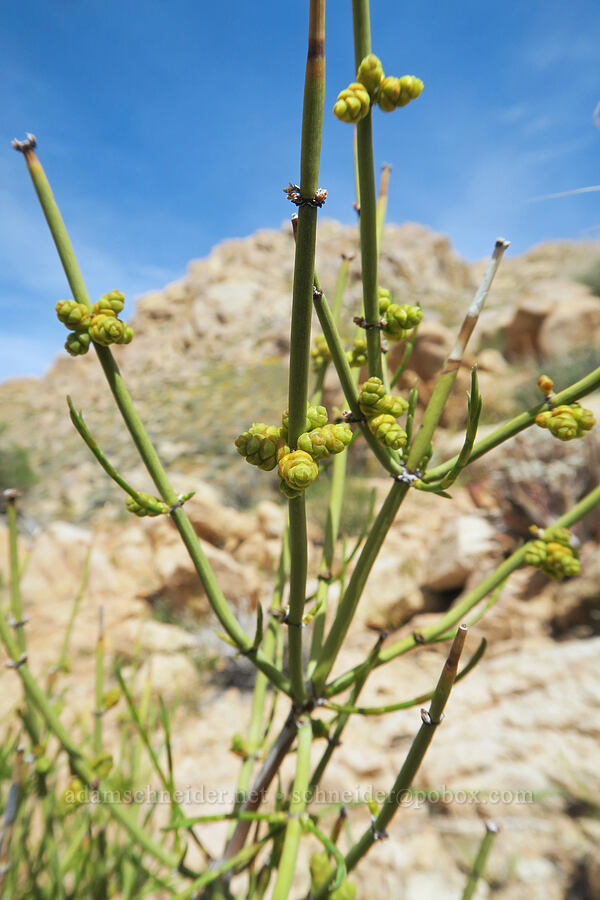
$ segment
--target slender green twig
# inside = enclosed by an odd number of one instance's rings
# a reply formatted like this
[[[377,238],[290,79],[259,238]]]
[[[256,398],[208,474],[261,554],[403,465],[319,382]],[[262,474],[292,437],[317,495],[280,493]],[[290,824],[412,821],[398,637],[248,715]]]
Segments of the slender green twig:
[[[18,656],[22,659],[27,659],[25,629],[27,621],[23,613],[21,590],[21,575],[19,563],[17,514],[16,504],[20,493],[14,489],[9,489],[2,492],[7,504],[8,541],[9,547],[10,599],[11,623],[16,635],[16,644],[19,652]],[[23,713],[23,721],[34,746],[39,744],[41,740],[41,733],[38,721],[28,696],[25,695],[25,709]],[[44,778],[40,779],[41,792],[45,793]]]
[[[388,197],[388,190],[391,171],[391,165],[387,164],[382,164],[379,191],[377,201],[377,254],[379,256],[384,225],[386,216]]]
[[[406,342],[404,352],[400,363],[396,369],[390,381],[390,388],[393,388],[405,370],[412,355],[418,335],[419,325],[416,325],[412,330],[409,337]]]
[[[333,462],[333,475],[331,484],[320,571],[316,595],[309,663],[307,671],[307,678],[311,677],[322,643],[330,582],[336,544],[338,536],[346,480],[347,452],[335,456]]]
[[[301,819],[307,804],[311,745],[312,745],[312,728],[309,716],[303,716],[298,720],[297,729],[297,749],[296,770],[289,807],[289,817],[286,828],[277,876],[271,900],[286,900],[290,890],[295,868],[302,828]]]
[[[245,633],[228,604],[216,579],[198,538],[171,485],[156,451],[135,408],[122,376],[109,348],[95,344],[96,352],[114,398],[135,445],[161,497],[172,510],[172,519],[181,536],[203,585],[212,608],[235,645],[285,693],[290,693],[290,685],[285,676],[263,658],[260,650],[253,648],[251,639]],[[32,180],[74,297],[80,303],[91,309],[91,302],[65,226],[43,169],[34,151],[36,138],[29,136],[26,142],[14,142],[14,146],[23,153]]]
[[[307,560],[307,533],[305,496],[301,496],[289,501],[290,551],[290,578],[289,611],[287,618],[288,634],[289,677],[291,682],[293,695],[298,702],[302,702],[306,695],[304,683],[302,648],[303,615],[306,595]]]
[[[336,723],[333,732],[327,741],[327,745],[320,759],[311,776],[309,784],[309,791],[312,797],[329,763],[336,748],[340,744],[341,736],[350,717],[349,713],[340,712],[336,719]],[[387,635],[386,631],[381,633],[378,637],[376,642],[364,661],[360,665],[360,670],[353,684],[349,699],[350,704],[354,704],[358,698],[376,661],[378,653]]]
[[[302,824],[304,828],[314,834],[323,845],[329,856],[333,856],[335,863],[335,875],[333,883],[330,884],[329,890],[333,892],[340,886],[346,876],[346,869],[345,858],[333,841],[324,834],[308,817],[304,817]]]
[[[378,815],[367,829],[346,855],[346,865],[349,873],[366,854],[375,841],[386,835],[386,829],[404,798],[408,793],[438,726],[443,718],[443,712],[454,684],[467,631],[466,626],[462,626],[457,633],[433,695],[429,709],[421,711],[422,724],[414,740],[391,790],[386,796]],[[315,893],[313,900],[323,900],[328,891],[328,884]]]
[[[372,122],[372,110],[356,125],[356,149],[360,202],[359,226],[362,273],[364,316],[367,324],[366,333],[369,375],[383,378],[379,321],[378,280],[377,208],[373,153]],[[370,20],[368,0],[352,0],[355,53],[355,66],[357,70],[363,58],[371,52]]]
[[[342,308],[343,300],[346,288],[349,272],[350,264],[354,257],[354,253],[341,253],[341,262],[335,287],[333,307],[333,318],[337,327],[339,325]]]
[[[479,391],[476,365],[474,366],[471,375],[471,390],[468,396],[468,416],[463,446],[452,469],[438,482],[426,483],[419,481],[414,484],[415,488],[430,491],[443,493],[445,489],[453,484],[469,461],[475,440],[482,407],[482,401]]]
[[[365,716],[378,716],[393,712],[411,708],[432,699],[434,691],[431,690],[409,700],[377,707],[360,707],[351,705],[337,704],[330,702],[323,704],[325,708],[349,714],[359,714]],[[483,637],[478,648],[469,661],[457,675],[454,682],[457,683],[469,674],[482,658],[487,646],[487,641]]]
[[[16,501],[19,495],[18,491],[11,489],[3,491],[3,495],[6,501],[6,507],[8,530],[9,556],[10,586],[10,606],[16,632],[17,645],[21,654],[26,653],[26,643],[20,584],[20,579],[18,545],[18,535]]]
[[[296,239],[291,325],[288,438],[290,447],[295,448],[299,437],[305,429],[308,388],[312,302],[318,204],[314,201],[317,195],[324,106],[325,82],[325,0],[311,0],[309,8],[308,43],[302,124],[300,193],[302,200],[299,206]],[[303,495],[289,501],[290,546],[291,553],[289,612],[289,671],[293,697],[301,703],[306,697],[302,656],[302,622],[306,591],[307,563],[307,541],[305,499]]]
[[[79,584],[73,602],[69,618],[56,664],[51,667],[48,678],[48,691],[50,691],[54,683],[57,674],[66,670],[68,663],[68,651],[75,620],[86,590],[89,574],[90,559],[92,551],[92,545],[90,542],[83,564]]]
[[[113,481],[118,485],[142,507],[148,507],[147,500],[129,484],[116,470],[109,461],[98,445],[85,422],[81,412],[77,412],[73,404],[70,396],[66,396],[69,409],[71,421],[78,432],[101,466]],[[194,492],[185,495],[185,499],[190,499]],[[168,508],[163,502],[162,506],[165,512],[168,512]],[[183,502],[184,497],[180,497],[180,502]]]
[[[319,579],[316,595],[309,663],[306,676],[310,679],[322,644],[330,581],[336,544],[338,536],[343,503],[349,446],[345,452],[335,455],[333,462],[333,474],[331,482]],[[338,327],[351,256],[343,255],[336,286],[333,314],[333,322]],[[353,371],[350,375],[355,386],[358,380],[358,371]],[[315,274],[315,284],[319,285],[319,279]]]
[[[354,615],[368,577],[398,510],[409,489],[409,484],[395,480],[375,520],[364,545],[343,596],[338,606],[334,620],[322,648],[312,679],[314,696],[319,697],[328,676],[334,664]]]
[[[103,606],[100,606],[98,612],[98,633],[96,647],[95,688],[95,702],[94,717],[93,740],[93,752],[97,757],[102,751],[102,719],[104,711],[103,690],[104,672],[104,611]]]
[[[498,825],[491,820],[486,823],[486,830],[481,842],[477,855],[475,859],[466,885],[462,895],[462,900],[470,900],[474,897],[477,884],[483,874],[488,857],[493,844],[500,830]]]

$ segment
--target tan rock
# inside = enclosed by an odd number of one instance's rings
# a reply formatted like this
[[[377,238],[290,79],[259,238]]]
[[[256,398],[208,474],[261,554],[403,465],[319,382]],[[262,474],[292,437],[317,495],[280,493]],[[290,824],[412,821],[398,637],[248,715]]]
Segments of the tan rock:
[[[473,570],[482,565],[482,558],[498,552],[493,539],[496,530],[481,516],[473,515],[461,515],[450,521],[429,552],[423,576],[423,586],[429,590],[444,591],[462,587]]]
[[[550,312],[542,323],[539,336],[539,347],[544,356],[561,356],[590,347],[597,346],[600,333],[600,299],[592,296],[583,286],[569,284],[564,289],[565,297],[555,302]]]

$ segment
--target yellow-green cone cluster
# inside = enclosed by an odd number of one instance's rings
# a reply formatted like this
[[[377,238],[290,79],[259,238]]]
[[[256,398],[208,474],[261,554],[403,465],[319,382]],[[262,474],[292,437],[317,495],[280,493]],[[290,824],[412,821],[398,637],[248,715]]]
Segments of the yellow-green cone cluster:
[[[524,560],[526,564],[539,568],[546,574],[556,580],[577,575],[580,571],[579,555],[577,549],[570,545],[570,534],[567,529],[555,526],[545,530],[538,539],[530,542],[527,546]],[[531,530],[538,534],[541,532],[534,526]]]
[[[384,318],[383,333],[388,339],[396,342],[404,340],[409,336],[412,329],[422,321],[423,314],[421,307],[407,304],[400,305],[392,303],[390,292],[380,286],[378,290],[379,296],[379,313]]]
[[[354,368],[360,368],[367,364],[367,342],[365,337],[360,336],[354,339],[352,350],[347,351],[346,355],[350,366]]]
[[[392,76],[383,79],[381,83],[377,94],[376,101],[380,107],[385,112],[391,112],[397,108],[405,106],[411,101],[419,97],[423,89],[423,82],[415,76],[406,75],[399,78]]]
[[[405,445],[407,438],[406,432],[395,420],[407,409],[408,404],[403,398],[386,393],[385,387],[379,378],[372,376],[360,388],[358,399],[360,408],[366,418],[370,430],[382,444],[393,449],[398,450]]]
[[[556,437],[563,441],[568,441],[582,437],[595,425],[595,418],[592,412],[582,407],[577,403],[552,407],[551,400],[554,385],[552,380],[547,374],[541,374],[537,382],[538,387],[547,398],[550,408],[539,413],[536,417],[536,423],[539,427],[547,429]]]
[[[248,431],[243,433],[234,441],[239,454],[245,458],[249,463],[267,471],[274,469],[277,464],[277,453],[278,447],[282,442],[282,429],[276,426],[269,426],[262,423],[253,423]]]
[[[168,505],[158,498],[143,492],[138,492],[138,497],[144,502],[140,503],[132,497],[126,498],[126,506],[129,511],[139,517],[143,517],[147,516],[152,517],[168,513],[169,509]]]
[[[318,334],[315,338],[313,347],[310,353],[313,363],[314,370],[319,371],[324,364],[330,362],[332,357],[324,335]]]
[[[336,424],[329,424],[312,430],[301,435],[297,442],[298,449],[308,453],[317,461],[342,452],[350,442],[352,438],[352,433],[346,422]]]
[[[371,101],[368,90],[361,83],[357,82],[353,82],[345,89],[340,92],[333,108],[333,112],[340,121],[351,123],[356,123],[365,117],[369,112]]]
[[[282,456],[278,465],[279,476],[282,481],[281,490],[289,497],[298,496],[316,480],[319,469],[318,463],[309,453],[302,450],[295,450]]]
[[[375,97],[385,76],[381,62],[375,54],[371,53],[362,60],[357,71],[357,82],[361,83],[367,90],[371,98]]]
[[[318,461],[343,451],[352,440],[352,433],[347,424],[329,424],[325,407],[307,405],[305,432],[300,435],[296,449],[292,451],[288,444],[288,409],[283,414],[281,427],[256,423],[235,440],[237,450],[249,463],[267,471],[277,467],[281,490],[289,498],[299,497],[315,480],[319,470]]]
[[[124,295],[116,289],[103,295],[90,311],[86,306],[73,300],[59,300],[55,308],[59,320],[71,330],[65,343],[65,348],[70,355],[77,356],[87,353],[91,341],[104,346],[112,344],[128,344],[133,339],[133,329],[117,317],[124,307]]]
[[[322,427],[328,423],[328,416],[325,407],[320,405],[315,407],[307,405],[307,416],[305,424],[305,431],[310,431],[315,428]],[[287,435],[289,411],[286,409],[282,416],[282,421],[283,435],[287,441]]]
[[[547,429],[556,437],[563,441],[568,441],[582,437],[596,424],[593,413],[589,410],[582,407],[577,403],[567,405],[561,405],[549,410],[543,411],[536,416],[536,423],[539,427]]]
[[[361,61],[357,72],[356,80],[340,93],[332,111],[339,120],[350,123],[357,123],[366,116],[373,104],[378,104],[384,112],[390,112],[399,107],[405,106],[412,100],[417,98],[423,90],[423,82],[415,76],[407,75],[401,77],[385,76],[381,62],[375,54],[370,54]]]

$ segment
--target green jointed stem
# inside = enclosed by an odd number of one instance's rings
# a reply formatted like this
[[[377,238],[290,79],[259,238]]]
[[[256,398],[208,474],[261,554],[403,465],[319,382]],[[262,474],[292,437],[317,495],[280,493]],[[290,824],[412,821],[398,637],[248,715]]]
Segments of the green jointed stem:
[[[78,587],[71,610],[70,616],[68,621],[56,666],[57,671],[66,669],[68,658],[68,650],[74,623],[86,589],[88,580],[90,559],[92,550],[92,546],[90,543],[83,565]]]
[[[432,699],[434,691],[431,690],[409,700],[377,707],[359,707],[352,704],[337,704],[329,702],[324,704],[325,708],[344,713],[355,714],[366,716],[380,716],[392,712],[408,709]],[[478,648],[469,661],[455,677],[456,684],[469,674],[481,659],[487,646],[486,640],[482,639]],[[456,634],[446,635],[446,639],[453,639]]]
[[[347,283],[350,264],[353,258],[353,254],[350,255],[342,254],[342,259],[335,288],[333,308],[333,320],[338,328],[342,309],[343,299]]]
[[[312,307],[313,278],[315,263],[317,208],[308,204],[299,206],[298,212],[295,253],[291,332],[288,435],[290,447],[295,448],[299,436],[305,428],[310,352],[310,331]],[[325,73],[325,0],[311,0],[309,10],[308,47],[305,79],[301,147],[301,171],[300,190],[301,196],[309,201],[314,199],[318,184],[322,129],[324,109]]]
[[[336,718],[335,728],[329,738],[325,749],[317,765],[314,770],[309,783],[309,793],[312,795],[319,784],[326,768],[336,748],[339,744],[341,736],[350,717],[350,713],[341,713]],[[359,667],[360,671],[353,684],[349,699],[349,704],[355,704],[377,659],[377,654],[387,634],[381,633],[376,643],[363,663]]]
[[[9,550],[10,594],[10,604],[12,617],[15,623],[22,623],[23,619],[18,550],[18,535],[16,501],[19,492],[13,490],[4,491],[4,496],[7,502],[7,515]],[[24,654],[26,650],[26,642],[24,625],[15,625],[17,646],[20,654]]]
[[[98,636],[96,646],[96,667],[95,690],[94,726],[93,733],[93,747],[94,753],[97,757],[102,751],[102,726],[103,704],[104,646],[104,613],[102,605],[98,613]]]
[[[194,564],[215,614],[235,644],[284,692],[289,693],[290,687],[286,678],[271,664],[264,660],[260,651],[252,649],[252,642],[242,629],[230,608],[217,582],[197,536],[185,512],[179,507],[172,512],[172,517]],[[116,363],[109,348],[95,344],[97,354],[115,400],[137,449],[163,500],[170,506],[176,505],[178,500],[154,447],[141,421]],[[91,302],[63,221],[42,167],[32,149],[28,149],[24,154],[33,183],[47,221],[75,300],[91,308]]]
[[[372,111],[357,124],[357,150],[361,203],[359,223],[362,270],[364,317],[368,325],[377,325],[379,321],[377,245],[377,223],[376,200],[372,142]],[[384,377],[381,357],[381,336],[379,327],[367,327],[366,333],[369,376]]]
[[[146,505],[145,504],[144,498],[130,485],[120,475],[111,464],[99,447],[84,420],[81,412],[77,413],[71,398],[68,394],[67,399],[71,420],[74,426],[90,450],[106,473],[128,494],[142,506]]]
[[[312,679],[315,696],[320,697],[327,678],[334,664],[354,615],[367,580],[379,552],[398,510],[408,491],[410,485],[400,482],[394,482],[373,524],[362,550],[342,599],[339,604],[336,615],[324,644]]]
[[[361,62],[367,55],[371,53],[371,38],[370,15],[369,4],[368,0],[353,0],[352,6],[353,18],[353,27],[355,66],[357,72]]]
[[[310,760],[310,754],[312,742],[312,726],[309,716],[304,716],[298,721],[297,736],[297,751],[296,770],[289,807],[289,819],[287,824],[277,877],[272,896],[272,900],[286,900],[290,890],[294,873],[302,829],[300,818],[306,807],[308,796],[308,791]]]
[[[402,359],[390,381],[390,389],[393,388],[403,373],[410,359],[415,345],[418,334],[419,324],[412,329],[412,331],[406,343]]]
[[[381,173],[379,193],[377,201],[377,253],[379,258],[381,243],[387,208],[389,179],[390,178],[391,166],[388,164],[383,164]]]
[[[317,217],[317,207],[309,204],[299,206],[296,236],[290,350],[288,439],[291,448],[296,449],[298,439],[305,429],[310,361],[310,342]],[[314,200],[318,187],[318,182],[324,106],[325,76],[325,0],[311,0],[309,10],[308,43],[302,125],[300,194],[308,201]],[[302,658],[302,618],[306,592],[307,562],[307,539],[304,495],[289,501],[290,544],[291,555],[290,587],[289,668],[293,697],[300,702],[306,698]]]
[[[10,605],[18,652],[12,659],[26,658],[25,620],[23,614],[20,582],[21,576],[18,548],[18,532],[16,503],[19,493],[14,488],[3,492],[7,503],[7,514],[9,553],[10,594]],[[38,745],[41,740],[40,726],[29,698],[26,694],[23,720],[33,745]],[[42,794],[46,792],[44,776],[40,776],[41,782],[40,786]]]
[[[293,697],[300,702],[306,698],[303,670],[302,649],[302,622],[306,591],[307,556],[306,523],[306,504],[304,495],[289,502],[290,554],[290,578],[288,627],[289,675]]]
[[[486,831],[483,837],[475,860],[462,896],[462,900],[470,900],[474,897],[477,884],[484,871],[488,856],[499,831],[499,827],[494,822],[490,821],[486,823]]]
[[[315,602],[316,613],[313,623],[309,665],[306,676],[310,679],[322,644],[329,588],[329,583],[339,529],[346,477],[348,454],[342,453],[335,456],[333,462],[333,474],[331,484],[320,572],[323,577],[319,579]],[[336,284],[332,319],[336,330],[339,325],[344,294],[346,286],[351,256],[342,255],[342,260]],[[355,391],[360,373],[355,368],[350,375]],[[320,282],[315,271],[315,285],[320,291]],[[338,354],[343,355],[343,350],[338,349]]]
[[[333,462],[333,474],[331,484],[321,563],[321,577],[318,582],[315,604],[318,611],[313,621],[313,626],[310,655],[310,661],[307,673],[308,678],[311,677],[322,644],[325,622],[329,584],[338,534],[345,489],[348,453],[342,453],[335,456]]]
[[[31,178],[59,255],[74,298],[91,310],[92,304],[62,217],[43,169],[34,151],[35,138],[30,148],[23,151]]]
[[[356,126],[356,147],[360,200],[359,224],[362,272],[364,316],[368,324],[375,324],[379,323],[378,278],[377,205],[373,153],[372,124],[372,109]],[[370,17],[368,0],[353,0],[353,23],[356,70],[364,57],[371,53]],[[380,330],[376,328],[366,328],[369,376],[383,377],[381,357]]]

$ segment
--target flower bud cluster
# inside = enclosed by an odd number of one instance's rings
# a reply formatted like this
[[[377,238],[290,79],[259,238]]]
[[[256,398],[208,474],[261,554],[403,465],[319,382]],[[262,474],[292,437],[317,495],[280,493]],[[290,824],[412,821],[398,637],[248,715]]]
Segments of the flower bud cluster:
[[[390,112],[399,107],[405,106],[412,100],[417,98],[423,90],[423,82],[414,76],[406,75],[400,78],[393,76],[385,77],[381,62],[375,54],[369,54],[360,63],[355,80],[339,94],[333,110],[338,120],[350,123],[356,123],[367,116],[373,104],[378,104],[383,111]]]
[[[589,410],[582,407],[577,403],[567,405],[560,405],[550,410],[545,410],[537,415],[535,421],[538,426],[549,430],[554,436],[563,441],[568,441],[582,437],[596,424],[593,413]]]
[[[267,471],[277,467],[281,490],[289,498],[299,497],[307,487],[314,482],[318,474],[320,461],[345,450],[352,438],[352,433],[347,423],[329,424],[326,409],[322,406],[313,407],[308,404],[304,431],[299,437],[296,450],[292,450],[288,444],[289,410],[283,413],[281,427],[256,423],[235,440],[237,450],[249,463]]]
[[[83,355],[88,352],[91,341],[104,346],[112,344],[129,344],[133,336],[133,329],[117,317],[124,308],[124,296],[120,291],[114,290],[103,295],[90,311],[85,305],[72,300],[59,300],[55,307],[58,318],[70,331],[64,347],[71,356]]]
[[[546,574],[556,580],[577,575],[580,571],[579,555],[577,549],[571,546],[570,541],[571,537],[568,530],[556,525],[545,530],[538,539],[529,543],[526,548],[525,563],[539,568]],[[541,534],[538,528],[534,525],[531,530],[537,534]]]
[[[358,399],[360,408],[367,420],[369,429],[382,444],[395,450],[399,450],[406,444],[407,436],[405,431],[395,420],[408,409],[408,403],[401,397],[386,393],[385,387],[378,377],[372,376],[360,388]]]
[[[382,330],[384,334],[389,340],[397,342],[404,340],[409,336],[412,329],[421,322],[423,315],[422,309],[418,306],[406,304],[399,305],[392,302],[390,292],[386,289],[379,286],[379,312],[385,323]]]

